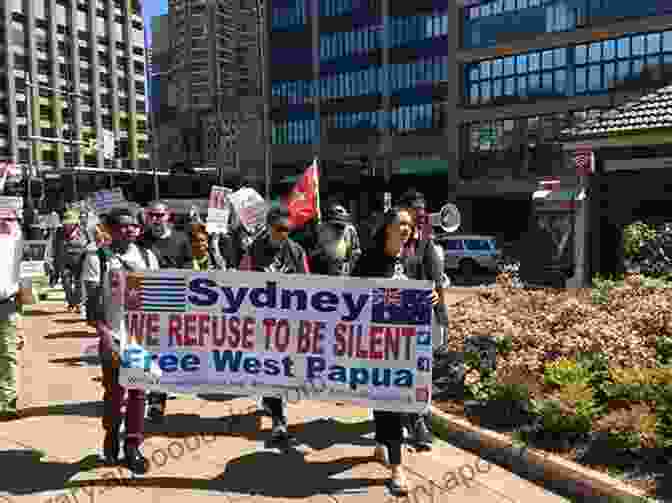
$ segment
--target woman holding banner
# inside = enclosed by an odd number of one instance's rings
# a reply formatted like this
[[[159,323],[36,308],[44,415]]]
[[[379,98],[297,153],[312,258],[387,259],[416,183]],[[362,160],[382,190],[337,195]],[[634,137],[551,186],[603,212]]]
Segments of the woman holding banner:
[[[400,214],[399,209],[391,209],[384,214],[382,224],[377,227],[372,236],[372,245],[361,257],[352,273],[353,277],[387,278],[404,280],[408,280],[401,255],[403,242],[402,238]],[[403,496],[408,494],[408,484],[401,460],[402,452],[404,413],[374,410],[375,433],[376,443],[375,456],[377,460],[384,464],[388,464],[391,470],[390,489],[396,496]]]

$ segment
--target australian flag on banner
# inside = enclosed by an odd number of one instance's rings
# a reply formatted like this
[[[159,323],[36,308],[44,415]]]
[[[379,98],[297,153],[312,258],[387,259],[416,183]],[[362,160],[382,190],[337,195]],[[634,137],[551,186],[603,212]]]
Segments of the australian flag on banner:
[[[424,290],[388,288],[378,288],[373,290],[372,319],[372,323],[384,323],[408,325],[427,325],[431,323],[431,316],[432,312],[430,291]]]

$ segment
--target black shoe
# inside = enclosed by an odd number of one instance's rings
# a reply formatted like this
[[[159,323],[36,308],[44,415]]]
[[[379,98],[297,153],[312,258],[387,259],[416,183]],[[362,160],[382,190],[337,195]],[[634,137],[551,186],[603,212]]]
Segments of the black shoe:
[[[285,419],[273,417],[272,420],[271,441],[275,443],[285,443],[289,441],[291,437],[288,432],[286,423]]]
[[[104,440],[103,452],[104,454],[104,459],[107,464],[114,465],[118,464],[119,458],[120,441],[119,440],[119,431],[111,430],[106,432]]]
[[[160,424],[164,422],[165,416],[165,409],[158,405],[150,405],[148,411],[148,420],[152,423],[156,424]]]
[[[130,447],[124,446],[125,465],[129,470],[135,474],[146,474],[149,469],[149,461],[143,456],[138,447]]]
[[[419,450],[427,451],[432,449],[433,437],[425,422],[425,418],[421,417],[418,418],[413,426],[413,430],[411,433],[411,443]]]

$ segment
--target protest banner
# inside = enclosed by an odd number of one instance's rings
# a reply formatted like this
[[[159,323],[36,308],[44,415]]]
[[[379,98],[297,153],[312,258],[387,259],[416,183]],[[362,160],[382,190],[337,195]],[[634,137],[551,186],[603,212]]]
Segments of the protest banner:
[[[208,233],[227,233],[229,218],[231,211],[231,204],[228,197],[233,191],[228,188],[214,185],[211,189],[208,206],[207,220],[206,225]]]
[[[123,191],[118,187],[111,190],[105,190],[99,191],[93,194],[90,199],[90,203],[98,215],[108,214],[113,208],[124,206],[127,204]]]
[[[251,188],[243,188],[235,192],[229,194],[228,198],[231,204],[233,210],[237,215],[241,223],[249,233],[254,233],[259,227],[264,225],[268,207],[264,199],[258,192]]]
[[[367,279],[232,271],[194,272],[179,270],[122,274],[116,299],[125,316],[120,384],[132,388],[181,393],[224,393],[236,395],[270,395],[317,400],[349,402],[382,410],[417,412],[424,410],[431,399],[432,324],[431,287],[430,282]]]

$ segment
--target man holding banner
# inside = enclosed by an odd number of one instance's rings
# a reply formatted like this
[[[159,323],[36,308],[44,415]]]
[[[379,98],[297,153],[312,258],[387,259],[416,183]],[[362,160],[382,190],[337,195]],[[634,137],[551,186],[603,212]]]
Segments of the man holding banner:
[[[289,212],[284,208],[274,208],[267,213],[267,230],[253,243],[246,263],[241,266],[241,270],[250,270],[264,272],[279,272],[287,274],[309,274],[307,255],[300,245],[289,239],[290,224],[289,219]],[[287,428],[287,418],[285,412],[285,405],[282,399],[277,397],[264,397],[262,402],[264,410],[272,417],[272,440],[276,442],[285,442],[290,440]]]
[[[103,426],[105,431],[104,446],[104,456],[107,463],[114,464],[118,462],[123,399],[126,391],[119,383],[120,352],[122,347],[132,341],[125,340],[127,331],[123,307],[124,286],[122,273],[146,270],[159,270],[159,264],[156,256],[151,251],[139,246],[134,242],[138,233],[138,222],[128,208],[116,208],[108,215],[108,221],[112,234],[111,256],[104,262],[100,264],[105,312],[98,324],[98,331],[100,335],[99,350],[102,366],[104,391]],[[125,464],[133,473],[146,473],[150,464],[140,451],[144,436],[145,391],[141,390],[128,390],[125,418],[126,424],[126,435],[124,447]]]

